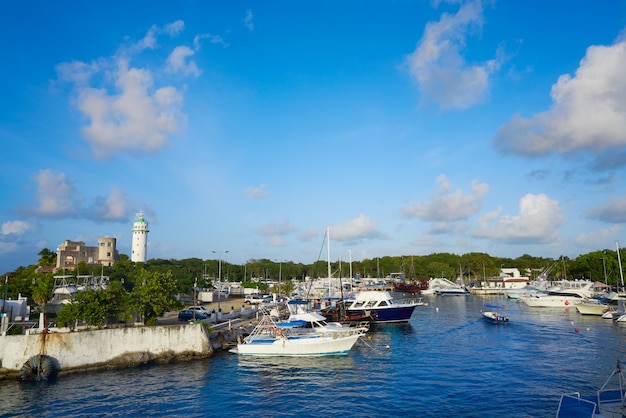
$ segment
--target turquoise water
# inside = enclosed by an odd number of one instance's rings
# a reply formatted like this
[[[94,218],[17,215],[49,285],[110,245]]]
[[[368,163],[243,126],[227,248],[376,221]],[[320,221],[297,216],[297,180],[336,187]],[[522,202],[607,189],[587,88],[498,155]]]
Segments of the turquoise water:
[[[308,358],[253,358],[221,353],[210,359],[183,363],[65,376],[52,383],[0,381],[0,416],[80,416],[226,416],[249,417],[316,416],[379,417],[386,416],[433,417],[455,416],[472,417],[554,417],[561,393],[579,391],[589,395],[602,384],[619,358],[625,358],[626,325],[595,317],[583,317],[574,310],[531,308],[499,297],[434,297],[426,298],[428,306],[418,307],[408,324],[380,326],[372,329],[364,341],[358,343],[348,356]],[[483,303],[504,303],[511,322],[505,325],[490,324],[480,319]]]

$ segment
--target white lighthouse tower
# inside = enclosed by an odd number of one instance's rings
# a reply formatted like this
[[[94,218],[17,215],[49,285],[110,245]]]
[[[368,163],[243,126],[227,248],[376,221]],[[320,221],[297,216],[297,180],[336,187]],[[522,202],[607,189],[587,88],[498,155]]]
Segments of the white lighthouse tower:
[[[132,235],[132,244],[131,261],[136,262],[146,262],[147,252],[147,236],[149,231],[147,222],[143,216],[143,212],[136,213],[136,218],[133,224]]]

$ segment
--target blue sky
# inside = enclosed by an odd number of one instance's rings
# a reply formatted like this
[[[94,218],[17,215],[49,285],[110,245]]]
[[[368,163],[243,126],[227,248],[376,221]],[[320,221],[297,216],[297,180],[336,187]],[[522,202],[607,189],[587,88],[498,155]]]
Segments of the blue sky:
[[[148,258],[216,258],[212,251],[229,251],[223,259],[235,264],[259,258],[310,263],[326,256],[322,247],[325,228],[331,228],[331,259],[356,260],[381,256],[481,252],[501,257],[577,255],[610,247],[625,238],[626,204],[626,4],[622,1],[270,1],[214,1],[50,2],[40,0],[6,3],[0,16],[0,51],[4,61],[1,78],[0,129],[1,139],[0,272],[35,263],[42,248],[56,249],[66,238],[96,245],[98,236],[116,236],[120,253],[130,254],[132,221],[141,210],[149,223]]]

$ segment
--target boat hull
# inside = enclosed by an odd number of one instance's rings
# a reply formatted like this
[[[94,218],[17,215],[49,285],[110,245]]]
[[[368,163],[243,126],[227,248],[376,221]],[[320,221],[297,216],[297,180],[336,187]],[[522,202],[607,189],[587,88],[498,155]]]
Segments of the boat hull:
[[[237,345],[235,352],[240,355],[261,356],[316,356],[339,355],[346,355],[351,349],[357,341],[359,334],[344,336],[330,336],[310,335],[290,337],[268,338],[259,338],[247,339],[243,342]]]
[[[555,307],[566,308],[578,305],[582,302],[581,298],[572,297],[564,296],[534,296],[521,298],[518,300],[531,307]]]
[[[462,289],[453,289],[455,290],[449,289],[442,289],[435,291],[435,294],[439,296],[465,296],[470,295],[470,292],[466,291]]]
[[[579,313],[583,315],[590,315],[601,316],[612,308],[607,304],[593,303],[581,303],[576,305],[576,308]]]
[[[395,283],[392,291],[399,293],[420,293],[424,291],[428,290],[428,283],[407,284],[405,283]]]
[[[410,319],[417,305],[418,304],[413,304],[409,305],[386,308],[367,309],[374,323],[394,322],[405,322]],[[350,315],[365,315],[366,310],[357,310],[350,309],[346,312]]]
[[[495,312],[483,312],[483,314],[482,318],[486,321],[490,323],[497,324],[505,324],[509,322],[508,318],[506,316],[499,314]]]

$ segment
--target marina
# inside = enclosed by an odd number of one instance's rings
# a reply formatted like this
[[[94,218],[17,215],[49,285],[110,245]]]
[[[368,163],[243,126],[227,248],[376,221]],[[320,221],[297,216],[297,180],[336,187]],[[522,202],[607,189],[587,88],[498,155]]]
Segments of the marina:
[[[0,381],[0,409],[5,416],[203,416],[226,413],[232,416],[313,416],[337,414],[353,417],[389,416],[540,417],[554,417],[562,394],[576,391],[592,394],[602,385],[618,359],[623,359],[626,334],[626,324],[578,313],[574,306],[565,309],[533,308],[504,297],[482,297],[470,295],[462,298],[425,296],[426,305],[416,309],[407,323],[373,325],[347,355],[318,357],[251,357],[222,352],[207,359],[129,369],[69,375],[52,382],[31,383],[11,381]],[[480,312],[486,304],[503,305],[510,320],[506,327],[493,326],[482,319]]]

